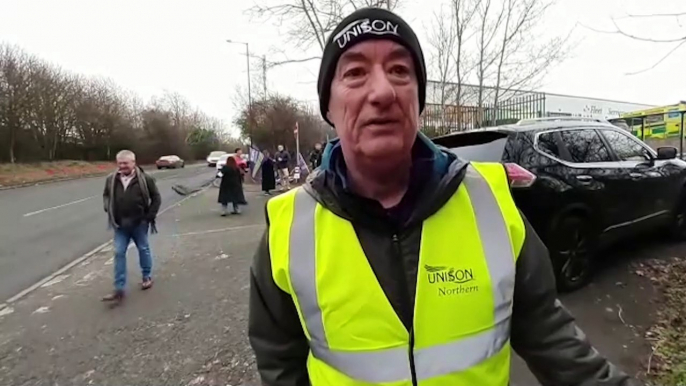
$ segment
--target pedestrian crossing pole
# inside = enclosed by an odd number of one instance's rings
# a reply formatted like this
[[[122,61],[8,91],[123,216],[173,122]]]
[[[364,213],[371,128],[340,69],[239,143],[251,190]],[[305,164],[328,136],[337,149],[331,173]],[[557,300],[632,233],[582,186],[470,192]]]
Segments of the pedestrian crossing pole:
[[[297,121],[295,124],[294,133],[296,141],[296,166],[298,166],[300,154],[299,134],[299,126]]]

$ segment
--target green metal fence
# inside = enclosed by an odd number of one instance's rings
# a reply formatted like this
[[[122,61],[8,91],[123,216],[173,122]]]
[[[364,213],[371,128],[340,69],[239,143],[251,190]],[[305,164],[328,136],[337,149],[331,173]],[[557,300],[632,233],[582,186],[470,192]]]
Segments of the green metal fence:
[[[453,83],[444,83],[429,81],[427,85],[427,101],[420,123],[422,131],[430,137],[447,134],[453,132],[464,131],[484,127],[515,123],[520,120],[541,117],[545,115],[545,93],[516,90],[498,90],[488,87],[481,88],[471,85],[460,85]]]

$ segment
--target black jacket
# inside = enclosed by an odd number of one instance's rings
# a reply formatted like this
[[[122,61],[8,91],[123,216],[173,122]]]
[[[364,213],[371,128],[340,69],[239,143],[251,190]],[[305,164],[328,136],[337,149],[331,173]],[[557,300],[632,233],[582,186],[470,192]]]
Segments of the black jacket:
[[[233,168],[226,165],[221,169],[222,177],[218,197],[218,202],[223,205],[227,205],[228,203],[239,204],[245,204],[246,202],[244,195],[242,184],[242,174],[239,168]]]
[[[139,225],[143,221],[154,222],[161,205],[161,197],[153,177],[139,170],[125,191],[117,173],[110,174],[106,179],[103,195],[105,212],[112,206],[113,212],[109,214],[111,220],[114,220],[116,226],[127,227]],[[146,182],[150,200],[148,201],[141,186],[139,179],[142,175]],[[114,185],[112,183],[112,178],[115,178]],[[112,185],[115,188],[112,192]]]
[[[320,150],[314,149],[310,154],[309,160],[312,167],[314,169],[320,166],[322,161],[322,151]]]
[[[285,150],[281,151],[277,151],[274,158],[276,162],[276,165],[278,169],[285,169],[289,167],[290,156],[288,152]]]
[[[439,150],[428,141],[418,140],[415,148],[424,146],[425,160],[436,171],[436,160],[447,160],[444,170],[434,174],[416,170],[415,175],[431,175],[408,194],[416,196],[409,215],[390,215],[378,203],[357,197],[346,190],[340,176],[345,166],[335,148],[329,161],[325,152],[322,168],[316,171],[304,187],[320,204],[336,214],[352,222],[362,247],[378,280],[395,311],[406,326],[412,324],[422,221],[442,207],[458,188],[463,178],[466,163],[447,153],[433,154]],[[511,327],[511,343],[514,350],[525,360],[533,373],[544,386],[577,385],[632,386],[640,384],[617,369],[595,350],[575,323],[574,319],[558,300],[548,251],[525,218],[526,238],[517,261],[516,279]],[[304,386],[309,384],[306,365],[309,348],[291,297],[279,289],[272,279],[267,230],[257,251],[251,271],[249,334],[260,374],[266,386]],[[402,260],[399,264],[392,249],[392,233],[398,233]]]

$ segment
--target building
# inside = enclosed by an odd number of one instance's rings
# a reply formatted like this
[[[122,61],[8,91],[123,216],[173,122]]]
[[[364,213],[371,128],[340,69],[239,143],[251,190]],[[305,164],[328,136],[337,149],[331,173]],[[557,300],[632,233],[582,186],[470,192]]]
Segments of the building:
[[[514,123],[522,119],[560,116],[611,119],[633,111],[649,109],[655,107],[647,104],[634,103],[523,90],[499,90],[489,87],[480,88],[473,85],[462,85],[429,81],[427,85],[427,100],[425,110],[422,116],[422,130],[429,136],[442,135],[451,132],[469,130],[474,128]]]
[[[545,116],[564,116],[609,119],[618,118],[622,115],[635,111],[649,109],[656,106],[653,105],[625,102],[584,97],[572,96],[548,93],[544,93],[545,97]]]

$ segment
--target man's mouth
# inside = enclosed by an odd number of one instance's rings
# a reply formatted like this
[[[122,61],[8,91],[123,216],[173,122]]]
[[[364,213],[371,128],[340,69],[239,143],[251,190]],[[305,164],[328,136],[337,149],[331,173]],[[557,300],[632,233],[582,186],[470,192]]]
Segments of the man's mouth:
[[[372,126],[370,125],[379,126],[385,126],[399,123],[397,119],[389,118],[375,118],[368,120],[365,124],[365,126]]]

